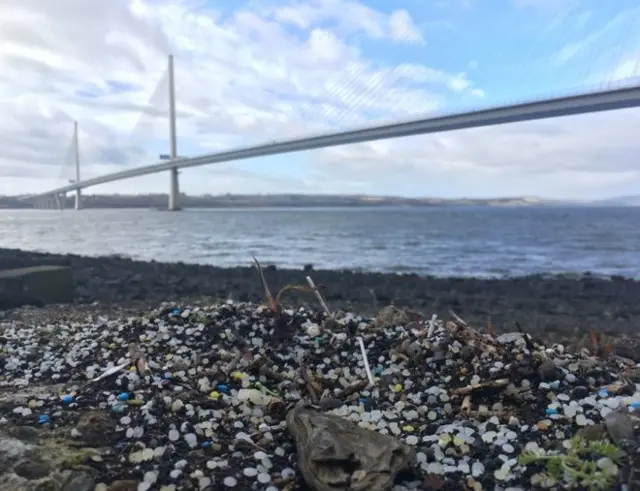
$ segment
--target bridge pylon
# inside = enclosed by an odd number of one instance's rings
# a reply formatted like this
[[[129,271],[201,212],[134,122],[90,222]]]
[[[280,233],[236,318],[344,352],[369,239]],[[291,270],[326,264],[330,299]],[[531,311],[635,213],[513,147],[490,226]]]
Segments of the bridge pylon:
[[[80,176],[80,167],[79,146],[78,129],[78,125],[77,120],[74,124],[74,130],[73,141],[74,149],[75,171],[75,182],[79,183],[81,181]],[[75,190],[75,199],[74,206],[75,210],[79,210],[82,208],[82,204],[81,189],[79,188]]]
[[[174,74],[173,55],[169,55],[168,60],[169,111],[169,118],[170,148],[169,161],[175,160],[177,156],[176,113],[175,100],[175,85]],[[179,200],[180,196],[179,185],[179,174],[177,166],[170,169],[170,184],[168,200],[168,211],[179,211],[181,208]]]

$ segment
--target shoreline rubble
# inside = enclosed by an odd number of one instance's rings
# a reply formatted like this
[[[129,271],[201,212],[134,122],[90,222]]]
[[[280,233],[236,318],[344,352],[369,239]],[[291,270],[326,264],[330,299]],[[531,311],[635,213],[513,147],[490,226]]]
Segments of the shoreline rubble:
[[[473,326],[486,326],[490,321],[497,333],[513,331],[515,322],[527,327],[527,332],[539,336],[564,336],[568,341],[592,330],[613,335],[636,333],[640,327],[640,281],[622,277],[600,278],[593,275],[536,275],[498,279],[463,277],[424,277],[413,274],[388,274],[333,270],[317,270],[310,266],[297,270],[265,265],[265,273],[276,285],[304,284],[305,276],[311,275],[332,307],[375,316],[381,307],[390,304],[435,314],[444,319],[452,308]],[[243,302],[261,302],[264,297],[256,277],[256,268],[251,265],[225,268],[204,264],[145,262],[117,256],[95,257],[44,253],[0,248],[0,269],[28,268],[36,266],[67,266],[71,271],[75,285],[73,293],[73,309],[85,308],[95,302],[100,302],[100,311],[106,308],[139,310],[155,307],[167,299],[190,304],[204,298],[210,303],[231,299]],[[291,306],[317,306],[316,300],[308,293],[286,292],[286,303]],[[5,297],[0,288],[0,318],[11,314],[1,311],[29,303],[34,299]]]
[[[8,321],[0,324],[0,488],[37,491],[256,490],[262,491],[324,489],[320,484],[333,481],[335,490],[389,490],[389,486],[357,488],[380,469],[396,479],[393,489],[471,490],[594,489],[635,490],[640,483],[640,365],[617,355],[596,358],[585,349],[574,354],[561,344],[545,346],[526,333],[491,334],[479,332],[455,315],[447,323],[433,317],[431,323],[399,316],[396,308],[384,309],[376,319],[348,313],[300,308],[274,311],[259,305],[229,301],[209,307],[169,304],[128,317],[60,318],[40,326]],[[325,433],[326,453],[333,466],[317,470],[317,436],[292,416],[302,409],[317,415],[310,426],[350,424],[388,438],[396,453],[379,443],[379,454],[356,460],[342,431]],[[370,384],[359,338],[375,380]],[[315,476],[314,489],[305,485],[301,474]]]

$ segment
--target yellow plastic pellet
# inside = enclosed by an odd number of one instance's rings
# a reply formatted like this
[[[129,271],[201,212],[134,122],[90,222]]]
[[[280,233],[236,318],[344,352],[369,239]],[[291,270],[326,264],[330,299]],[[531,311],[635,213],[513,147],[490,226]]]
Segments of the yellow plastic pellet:
[[[402,392],[403,390],[403,385],[401,384],[396,384],[393,389],[395,393]]]
[[[407,432],[411,432],[415,431],[414,427],[410,425],[407,425],[403,427],[403,431]]]
[[[439,440],[440,445],[446,445],[451,442],[452,438],[450,434],[443,433],[445,434],[441,434]]]
[[[216,391],[212,391],[210,394],[210,398],[214,399],[216,400],[220,398],[220,393]]]

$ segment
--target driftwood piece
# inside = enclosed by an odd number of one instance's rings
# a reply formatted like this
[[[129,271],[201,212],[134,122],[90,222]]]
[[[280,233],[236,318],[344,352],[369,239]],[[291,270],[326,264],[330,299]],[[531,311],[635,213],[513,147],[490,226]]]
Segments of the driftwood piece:
[[[413,450],[391,437],[362,428],[339,416],[323,413],[311,405],[300,403],[287,413],[287,427],[296,442],[301,473],[308,486],[315,491],[385,491],[391,489],[395,476],[409,465],[413,457]]]

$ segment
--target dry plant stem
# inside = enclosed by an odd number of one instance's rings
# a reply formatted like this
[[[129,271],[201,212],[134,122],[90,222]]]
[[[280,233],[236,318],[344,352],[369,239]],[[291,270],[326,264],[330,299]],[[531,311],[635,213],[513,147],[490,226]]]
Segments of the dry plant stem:
[[[357,337],[363,359],[365,371],[366,372],[369,383],[372,387],[376,384],[375,383],[370,367],[363,339],[361,336]]]
[[[312,290],[318,301],[327,315],[332,318],[332,314],[323,298],[312,279],[310,276],[306,276],[306,280],[309,286]]]
[[[462,411],[467,412],[469,412],[472,408],[472,400],[471,395],[466,395],[463,400],[461,406]]]
[[[260,281],[265,293],[269,308],[274,311],[276,310],[276,303],[270,291],[267,283],[265,278],[263,270],[259,262],[255,256],[253,256],[254,261],[256,264],[259,273]]]
[[[452,310],[450,310],[450,314],[457,323],[463,327],[467,327],[468,325],[465,321]]]
[[[495,331],[490,317],[489,316],[487,323],[487,332],[490,336],[494,337],[495,335]]]
[[[453,390],[452,393],[458,395],[467,395],[477,390],[486,389],[497,389],[506,387],[510,383],[510,379],[499,379],[481,383],[477,385],[470,385],[457,389]]]
[[[378,300],[374,290],[370,288],[369,292],[371,293],[373,300],[373,304],[374,310],[378,311]]]
[[[237,366],[243,355],[242,352],[238,351],[234,357],[228,364],[225,370],[226,374],[229,375],[235,370]]]
[[[436,324],[437,316],[436,314],[433,314],[429,322],[429,329],[427,335],[427,339],[430,339],[433,335],[435,328]]]
[[[249,439],[243,438],[245,439],[236,439],[234,442],[235,446],[236,445],[240,444],[241,445],[245,444],[263,452],[267,453],[267,451],[263,448]]]
[[[302,378],[304,381],[311,400],[315,404],[317,404],[319,400],[318,395],[315,390],[312,382],[309,375],[306,365],[301,363],[300,367],[300,371]]]
[[[356,382],[351,385],[346,387],[339,392],[335,396],[336,399],[343,400],[355,393],[366,388],[368,384],[368,381],[363,380]]]
[[[265,365],[262,365],[259,370],[260,374],[277,381],[280,382],[284,381],[287,377],[283,374],[274,370],[269,367]]]

